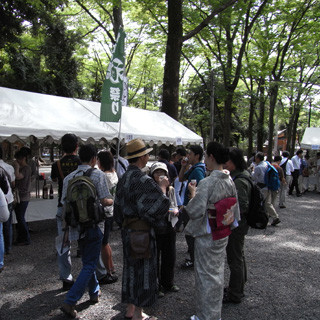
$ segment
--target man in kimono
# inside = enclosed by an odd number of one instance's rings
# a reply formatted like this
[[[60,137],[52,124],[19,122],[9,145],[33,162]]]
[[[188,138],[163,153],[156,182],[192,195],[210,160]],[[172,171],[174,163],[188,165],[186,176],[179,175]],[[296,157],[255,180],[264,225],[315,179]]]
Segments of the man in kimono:
[[[141,170],[145,167],[149,159],[149,154],[153,148],[147,148],[143,141],[139,139],[134,139],[127,144],[127,157],[129,164],[127,170],[118,182],[114,206],[114,217],[117,223],[122,226],[123,256],[122,302],[127,304],[125,319],[141,320],[154,319],[143,313],[142,308],[151,306],[156,301],[157,295],[157,264],[155,235],[153,227],[162,225],[164,219],[163,218],[169,209],[169,200],[166,194],[166,190],[169,185],[168,179],[163,179],[159,185],[150,177],[145,175]]]

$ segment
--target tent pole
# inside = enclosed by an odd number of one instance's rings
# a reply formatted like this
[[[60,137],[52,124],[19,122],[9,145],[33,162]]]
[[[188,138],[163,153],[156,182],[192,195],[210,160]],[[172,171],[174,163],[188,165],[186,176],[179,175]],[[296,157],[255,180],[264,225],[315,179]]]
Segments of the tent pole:
[[[116,153],[116,160],[115,167],[116,171],[117,171],[119,160],[120,148],[120,144],[121,128],[122,120],[122,116],[121,114],[119,126],[118,139]]]

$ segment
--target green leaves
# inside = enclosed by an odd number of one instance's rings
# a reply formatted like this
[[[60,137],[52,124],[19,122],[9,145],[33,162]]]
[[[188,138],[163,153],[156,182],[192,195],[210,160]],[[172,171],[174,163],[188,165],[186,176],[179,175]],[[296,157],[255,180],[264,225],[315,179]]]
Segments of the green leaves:
[[[265,138],[270,128],[269,117],[272,113],[270,98],[272,84],[278,84],[276,101],[281,107],[276,106],[275,110],[280,127],[304,128],[307,124],[309,104],[305,101],[313,101],[312,105],[319,104],[315,97],[319,82],[319,45],[320,41],[319,24],[320,8],[317,0],[260,0],[256,1],[240,0],[213,17],[199,33],[192,33],[215,10],[231,0],[194,0],[182,2],[183,43],[179,74],[180,87],[179,98],[179,119],[205,137],[210,136],[209,109],[211,89],[210,71],[215,71],[215,133],[218,140],[230,134],[230,141],[236,143],[240,135],[240,143],[247,144],[246,133],[252,136],[254,144],[258,135]],[[41,92],[99,100],[101,91],[119,23],[123,22],[126,33],[126,68],[129,81],[129,106],[158,110],[161,104],[168,33],[167,0],[112,0],[108,1],[88,0],[65,1],[57,0],[4,0],[0,5],[0,85]],[[318,109],[313,108],[311,122],[318,123]]]

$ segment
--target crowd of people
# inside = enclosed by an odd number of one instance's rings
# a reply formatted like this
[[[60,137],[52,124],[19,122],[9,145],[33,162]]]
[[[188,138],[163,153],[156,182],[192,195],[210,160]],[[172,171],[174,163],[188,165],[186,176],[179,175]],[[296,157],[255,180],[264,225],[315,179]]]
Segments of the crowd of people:
[[[62,290],[67,291],[61,310],[72,319],[77,316],[76,305],[87,289],[91,303],[97,303],[101,294],[100,285],[118,282],[119,270],[115,269],[110,242],[111,230],[116,225],[121,229],[123,260],[121,302],[127,305],[124,319],[143,320],[153,320],[158,318],[144,314],[143,308],[151,306],[168,292],[174,293],[180,290],[174,280],[176,261],[176,232],[184,232],[189,256],[181,263],[180,268],[194,270],[195,282],[195,314],[190,316],[190,320],[220,320],[223,303],[241,303],[244,295],[247,272],[244,249],[245,237],[249,228],[246,219],[252,199],[252,182],[259,187],[264,197],[264,206],[274,228],[281,222],[277,209],[286,208],[286,199],[294,193],[299,197],[311,187],[309,176],[315,166],[317,182],[316,189],[320,193],[320,151],[317,155],[317,162],[313,165],[308,153],[304,156],[303,150],[298,150],[292,159],[286,151],[276,157],[269,163],[262,152],[257,152],[247,163],[241,150],[237,148],[226,148],[218,142],[209,142],[205,150],[199,145],[190,146],[187,150],[179,146],[172,155],[165,148],[159,151],[157,160],[146,170],[152,148],[148,148],[142,140],[136,138],[126,144],[126,158],[121,157],[113,150],[103,150],[98,152],[92,144],[78,146],[78,138],[72,134],[66,134],[61,138],[62,158],[52,164],[51,179],[58,182],[57,239],[61,241],[61,250],[57,250],[59,277],[62,282]],[[14,209],[17,220],[16,245],[29,245],[31,241],[25,215],[30,198],[30,186],[34,175],[28,148],[23,148],[16,152],[13,166],[4,162],[1,147],[0,150],[0,273],[4,267],[4,253],[9,254],[13,244],[12,225],[12,214]],[[103,221],[86,222],[73,225],[68,220],[66,207],[72,183],[84,175],[89,179],[104,216]],[[82,261],[82,268],[77,278],[73,278],[70,250],[71,243],[77,245]],[[270,188],[266,180],[266,174],[270,167],[277,171],[279,182],[279,189]],[[224,267],[225,257],[230,270],[229,284],[224,285]]]
[[[4,254],[10,254],[12,249],[12,245],[21,246],[29,245],[31,240],[28,226],[25,217],[26,211],[30,200],[31,182],[35,179],[36,173],[36,169],[30,156],[31,152],[29,148],[23,147],[14,154],[15,159],[12,166],[3,160],[3,151],[0,146],[0,186],[1,200],[5,199],[5,203],[0,202],[0,206],[6,206],[8,209],[8,218],[0,220],[0,274],[4,268]],[[13,210],[17,221],[16,228],[16,238],[13,240],[12,219]]]

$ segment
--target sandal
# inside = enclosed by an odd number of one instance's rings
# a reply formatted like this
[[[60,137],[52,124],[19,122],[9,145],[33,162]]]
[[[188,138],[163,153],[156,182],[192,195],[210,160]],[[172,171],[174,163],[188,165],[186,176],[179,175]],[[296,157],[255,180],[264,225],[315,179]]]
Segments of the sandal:
[[[184,269],[188,269],[193,268],[194,264],[190,259],[186,259],[184,263],[181,264],[181,268]]]

